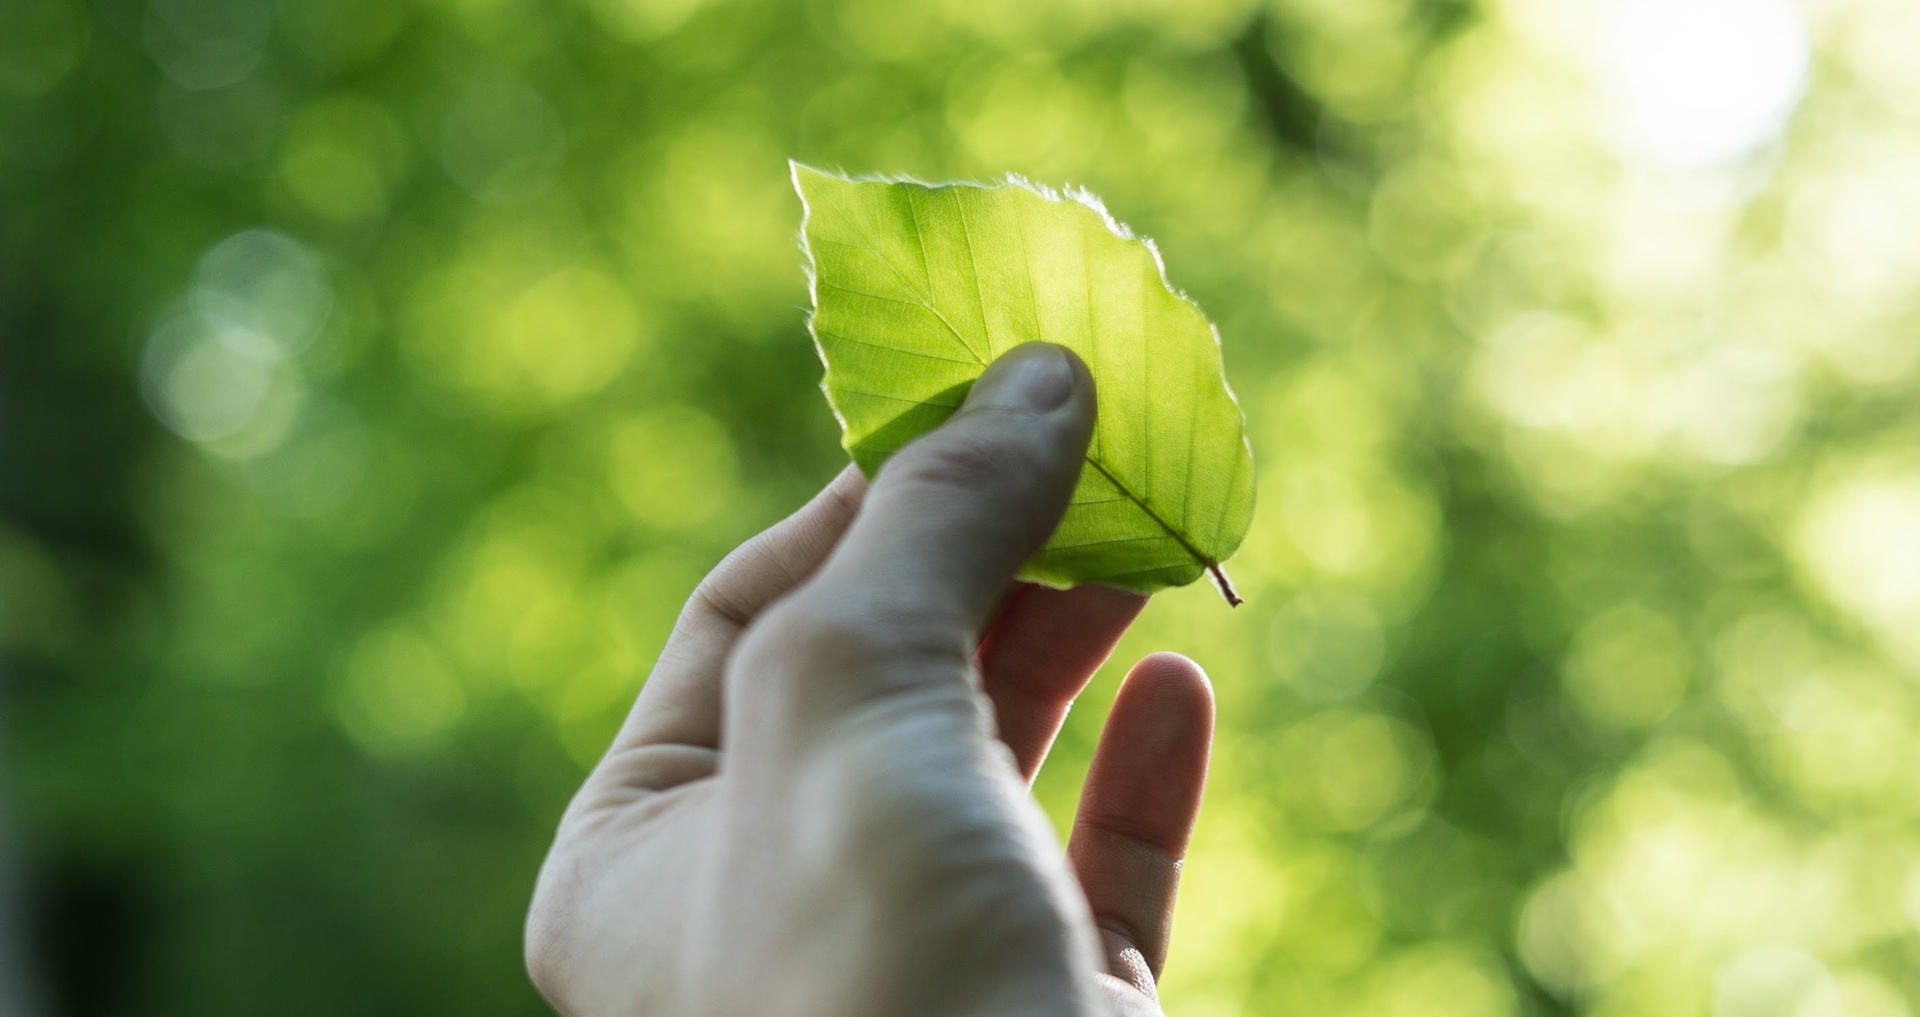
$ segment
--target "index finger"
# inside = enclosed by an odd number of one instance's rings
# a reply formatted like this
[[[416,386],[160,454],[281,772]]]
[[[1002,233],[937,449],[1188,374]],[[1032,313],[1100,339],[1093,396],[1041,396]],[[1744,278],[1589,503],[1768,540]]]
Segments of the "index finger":
[[[721,731],[721,678],[725,659],[744,630],[769,604],[811,576],[829,554],[856,513],[867,488],[859,469],[849,465],[804,506],[730,552],[696,587],[678,617],[669,638],[613,744],[613,751],[654,744],[672,744],[704,749],[718,748]]]

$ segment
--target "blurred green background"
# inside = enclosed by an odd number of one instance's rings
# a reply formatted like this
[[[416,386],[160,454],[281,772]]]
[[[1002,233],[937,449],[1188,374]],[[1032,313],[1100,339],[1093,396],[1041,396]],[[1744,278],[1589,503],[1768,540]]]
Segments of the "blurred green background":
[[[1230,569],[1250,604],[1231,612],[1205,583],[1159,598],[1076,713],[1038,794],[1064,818],[1122,663],[1157,647],[1194,654],[1217,682],[1221,739],[1164,992],[1174,1015],[1910,1017],[1920,996],[1920,10],[1904,0],[402,0],[4,0],[0,20],[0,723],[38,989],[51,1014],[525,1014],[539,1009],[519,964],[520,915],[553,822],[630,701],[688,588],[727,548],[800,502],[843,462],[801,319],[805,295],[785,160],[938,179],[1019,174],[1088,187],[1164,249],[1171,274],[1219,323],[1262,473],[1255,527]]]

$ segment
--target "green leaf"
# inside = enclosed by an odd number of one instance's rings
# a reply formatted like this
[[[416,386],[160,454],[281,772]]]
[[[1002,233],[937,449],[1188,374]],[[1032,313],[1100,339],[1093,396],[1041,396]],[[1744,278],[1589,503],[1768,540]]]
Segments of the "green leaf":
[[[1224,379],[1218,335],[1196,304],[1169,286],[1156,248],[1116,223],[1091,194],[1056,194],[1012,178],[1000,187],[844,177],[794,163],[791,172],[804,207],[803,240],[810,262],[813,305],[809,326],[826,369],[823,388],[843,428],[843,444],[869,477],[897,449],[945,420],[992,359],[1025,341],[1042,340],[1067,346],[1088,363],[1099,389],[1099,420],[1070,507],[1046,546],[1024,567],[1023,578],[1056,586],[1098,583],[1144,592],[1185,585],[1211,569],[1230,603],[1239,603],[1219,566],[1240,544],[1252,516],[1254,478],[1243,415]]]

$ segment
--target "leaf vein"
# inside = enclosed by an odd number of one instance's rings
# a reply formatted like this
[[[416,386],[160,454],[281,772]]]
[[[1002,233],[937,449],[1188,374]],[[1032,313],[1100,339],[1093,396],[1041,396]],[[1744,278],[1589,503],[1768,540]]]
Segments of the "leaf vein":
[[[1202,565],[1212,565],[1216,563],[1198,549],[1187,535],[1161,517],[1142,497],[1136,494],[1116,477],[1098,460],[1090,456],[1085,460],[1105,477],[1114,487],[1140,507],[1145,514],[1173,537]]]
[[[1187,563],[1183,560],[1148,567],[1105,573],[1090,577],[1088,581],[1097,582],[1105,580],[1123,579],[1147,575],[1184,567]]]
[[[959,403],[938,402],[931,400],[916,399],[840,386],[836,386],[833,391],[843,394],[857,395],[903,403],[915,406],[934,406],[958,409]]]
[[[881,261],[902,283],[912,295],[919,299],[921,305],[931,311],[975,360],[984,366],[987,362],[938,308],[930,296],[922,296],[906,277],[885,254],[870,242],[842,201],[840,208],[842,216],[856,235],[860,236],[863,242],[856,244],[825,238],[827,242],[866,251]]]
[[[1045,550],[1054,551],[1062,551],[1097,546],[1156,541],[1176,540],[1171,534],[1150,534],[1097,539],[1065,544],[1049,545]]]
[[[834,339],[898,354],[949,363],[959,364],[971,367],[977,365],[976,361],[958,359],[867,339],[825,329],[821,329],[816,326],[815,330],[818,335],[829,337]]]
[[[980,313],[980,320],[989,353],[994,354],[992,331],[988,323],[988,312],[971,234],[966,214],[963,188],[953,188],[955,206],[959,216]]]

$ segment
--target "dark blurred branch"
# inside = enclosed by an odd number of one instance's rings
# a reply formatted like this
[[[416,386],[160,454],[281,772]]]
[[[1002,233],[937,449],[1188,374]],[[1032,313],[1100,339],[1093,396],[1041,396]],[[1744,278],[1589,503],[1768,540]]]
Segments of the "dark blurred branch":
[[[1275,57],[1271,43],[1273,28],[1269,14],[1262,12],[1250,19],[1230,45],[1230,50],[1239,65],[1269,133],[1280,146],[1311,155],[1321,148],[1321,126],[1327,114],[1323,105],[1288,74]]]

